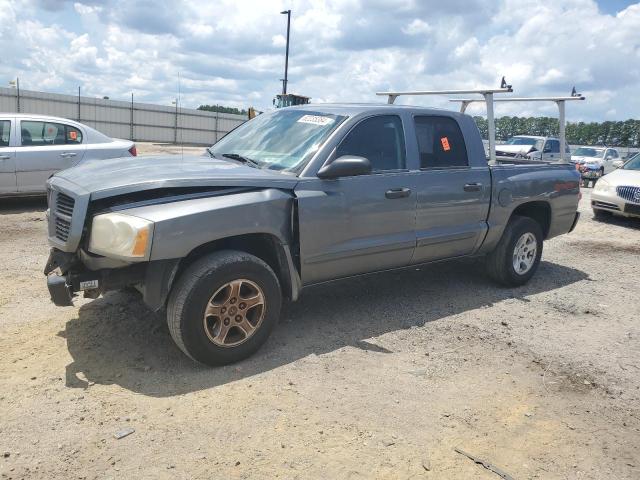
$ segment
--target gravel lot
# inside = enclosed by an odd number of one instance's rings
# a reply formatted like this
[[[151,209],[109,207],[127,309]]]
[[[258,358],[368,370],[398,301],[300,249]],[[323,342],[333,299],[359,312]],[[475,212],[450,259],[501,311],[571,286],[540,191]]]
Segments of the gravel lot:
[[[538,273],[527,286],[517,289],[498,288],[485,277],[480,260],[460,261],[334,283],[306,290],[299,302],[286,307],[283,319],[266,346],[249,361],[213,370],[193,364],[172,343],[164,319],[149,312],[134,293],[112,293],[93,301],[80,299],[75,307],[57,308],[50,303],[42,270],[47,256],[43,200],[0,200],[0,428],[0,474],[2,478],[245,478],[356,479],[373,478],[496,479],[500,477],[453,450],[457,447],[496,465],[516,479],[640,479],[640,299],[637,286],[640,275],[640,221],[612,219],[604,223],[592,220],[587,189],[581,204],[583,217],[574,233],[548,241]],[[127,427],[136,431],[120,440],[113,435]]]

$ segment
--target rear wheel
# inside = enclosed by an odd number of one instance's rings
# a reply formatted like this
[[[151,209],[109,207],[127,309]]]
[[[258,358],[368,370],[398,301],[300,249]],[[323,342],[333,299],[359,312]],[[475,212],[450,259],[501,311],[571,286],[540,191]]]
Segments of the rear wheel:
[[[487,268],[489,276],[499,283],[508,286],[519,286],[528,282],[538,268],[542,253],[543,245],[543,234],[540,225],[535,221],[528,217],[514,216],[506,227],[502,237],[495,250],[487,256]]]
[[[278,320],[282,301],[282,296],[278,280],[272,269],[260,259],[247,253],[236,251],[220,251],[202,258],[188,268],[180,277],[172,291],[168,302],[167,317],[170,332],[175,342],[183,352],[196,361],[213,366],[236,362],[253,354],[267,339]]]

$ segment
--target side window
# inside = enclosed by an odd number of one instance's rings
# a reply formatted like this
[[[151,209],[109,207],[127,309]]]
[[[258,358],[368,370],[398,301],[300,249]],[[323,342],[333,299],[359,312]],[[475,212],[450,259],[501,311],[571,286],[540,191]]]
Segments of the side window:
[[[38,121],[21,121],[21,142],[22,146],[45,146],[52,145],[75,144],[82,143],[82,133],[74,127],[57,123]]]
[[[551,153],[560,153],[560,145],[558,140],[547,140],[547,145],[549,149],[548,151]]]
[[[2,120],[0,123],[0,147],[4,147],[9,146],[11,125],[11,122],[7,120]]]
[[[65,125],[66,133],[65,138],[66,136],[66,144],[78,144],[82,143],[83,138],[82,136],[82,132],[78,129],[69,125]]]
[[[406,158],[404,136],[401,119],[393,114],[368,118],[359,123],[348,134],[338,147],[336,153],[336,158],[345,155],[351,155],[365,157],[370,161],[373,171],[401,170],[406,168]]]
[[[466,147],[462,133],[456,121],[450,117],[430,116],[418,116],[414,118],[420,156],[420,169],[455,167],[468,167],[468,159]]]
[[[618,152],[614,149],[613,149],[610,151],[613,159],[615,159],[619,158]]]

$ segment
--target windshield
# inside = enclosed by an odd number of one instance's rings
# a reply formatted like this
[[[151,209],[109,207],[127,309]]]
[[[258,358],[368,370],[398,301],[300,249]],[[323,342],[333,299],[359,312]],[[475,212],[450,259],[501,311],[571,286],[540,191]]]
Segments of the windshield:
[[[629,160],[626,162],[622,168],[625,170],[640,170],[640,153],[634,156]]]
[[[529,137],[522,137],[516,136],[509,139],[505,142],[506,145],[527,146],[534,147],[530,150],[542,150],[543,143],[544,143],[542,139],[533,138]]]
[[[278,170],[293,170],[300,167],[309,160],[331,133],[346,117],[306,110],[279,110],[262,114],[247,122],[231,132],[207,150],[213,156],[223,156],[240,160],[248,160],[257,167]]]
[[[603,155],[604,149],[593,148],[583,147],[579,147],[573,154],[574,156],[597,157],[599,157]]]
[[[527,145],[531,146],[535,145],[538,140],[534,138],[524,137],[516,137],[518,136],[508,139],[505,143],[505,144],[510,145]]]

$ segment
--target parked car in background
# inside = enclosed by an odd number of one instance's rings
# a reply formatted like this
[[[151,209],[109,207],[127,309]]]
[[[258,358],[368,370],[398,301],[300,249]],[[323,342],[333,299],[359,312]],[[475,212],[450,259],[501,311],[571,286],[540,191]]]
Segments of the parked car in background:
[[[593,212],[596,217],[602,217],[606,212],[629,217],[640,217],[640,154],[636,154],[621,167],[610,173],[602,177],[596,184],[591,196],[591,201]]]
[[[518,135],[509,139],[503,144],[496,146],[496,155],[499,157],[510,157],[541,161],[561,161],[560,148],[560,139],[553,137]],[[570,151],[568,145],[565,145],[566,158],[570,157]]]
[[[128,140],[113,139],[86,125],[63,118],[26,114],[0,113],[0,196],[43,194],[46,192],[46,181],[56,172],[90,160],[137,156],[135,144]]]
[[[591,181],[595,182],[602,176],[611,172],[617,168],[614,163],[620,160],[620,156],[618,152],[615,148],[605,147],[580,147],[571,155],[571,162],[577,165],[577,169],[581,172],[583,186],[587,187]]]

